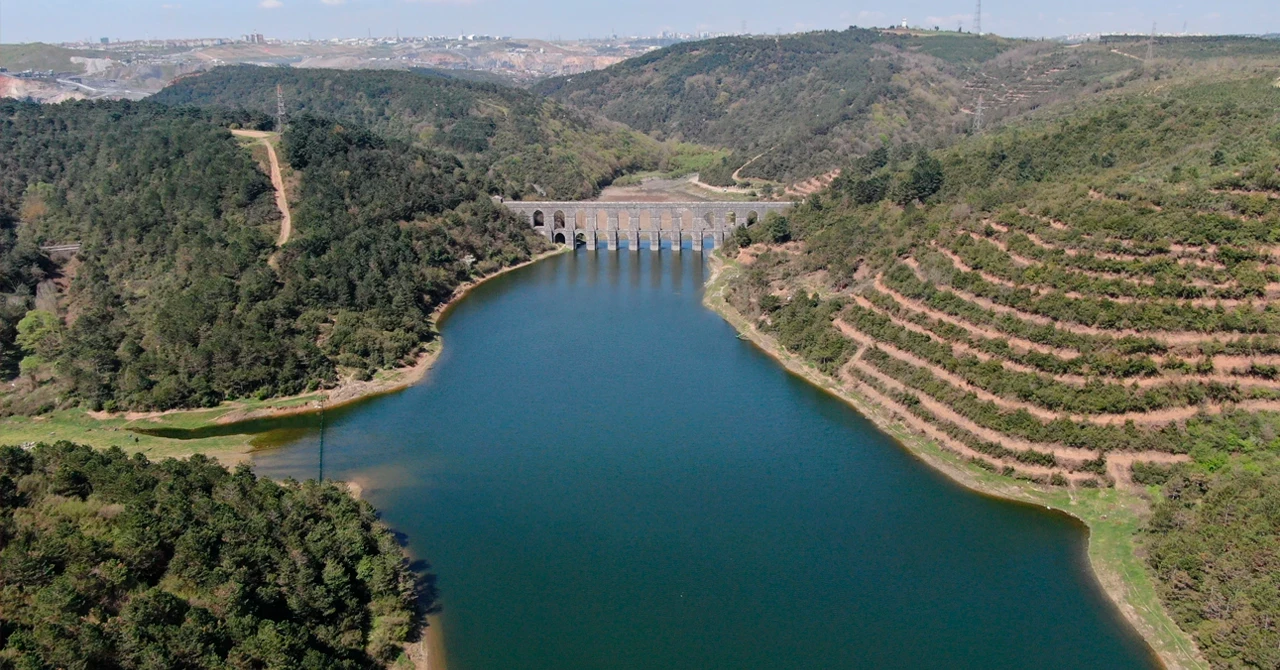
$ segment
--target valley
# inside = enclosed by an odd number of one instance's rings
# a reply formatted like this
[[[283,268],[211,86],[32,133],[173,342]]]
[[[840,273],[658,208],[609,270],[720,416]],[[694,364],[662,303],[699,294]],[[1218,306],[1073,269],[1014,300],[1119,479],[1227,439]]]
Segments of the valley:
[[[208,656],[191,667],[214,667],[234,652],[273,668],[321,653],[356,668],[402,664],[438,600],[451,666],[594,667],[609,653],[620,667],[748,667],[742,640],[767,646],[773,667],[837,667],[870,658],[1025,668],[1038,644],[1070,667],[1236,668],[1280,666],[1276,591],[1280,443],[1280,39],[1227,36],[1111,36],[1071,43],[944,31],[852,28],[791,34],[578,44],[490,39],[435,43],[138,45],[93,51],[3,46],[0,61],[81,77],[7,76],[0,108],[0,445],[0,622],[0,668],[21,659],[39,668],[130,657],[143,608],[169,607],[163,638],[208,622]],[[205,509],[140,540],[147,515],[169,514],[168,486],[194,487],[254,523],[279,499],[312,510],[280,542],[217,564],[206,532],[230,533]],[[269,585],[244,600],[211,584],[257,584],[271,570],[320,583],[283,606]],[[239,606],[269,610],[290,644],[268,651]],[[347,528],[371,562],[307,537],[312,525]],[[138,647],[172,664],[197,652],[167,641]],[[79,99],[96,75],[130,90]],[[342,616],[299,633],[322,600]],[[353,480],[367,502],[350,501],[345,490],[310,478]],[[292,552],[299,565],[265,569],[262,560]],[[1004,590],[1006,556],[1026,579]],[[118,538],[72,551],[79,535]],[[370,502],[409,545],[396,547]]]

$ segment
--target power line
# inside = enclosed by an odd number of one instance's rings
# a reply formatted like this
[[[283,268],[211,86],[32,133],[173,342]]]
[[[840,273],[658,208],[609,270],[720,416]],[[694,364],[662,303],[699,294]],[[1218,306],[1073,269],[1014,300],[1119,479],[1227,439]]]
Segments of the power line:
[[[324,401],[320,400],[320,411],[319,416],[320,420],[319,441],[319,465],[318,482],[324,482],[324,432],[325,430]]]
[[[277,101],[276,128],[277,132],[283,132],[286,118],[286,112],[283,94],[281,85],[278,82],[276,93]]]
[[[1156,37],[1156,33],[1157,25],[1154,21],[1147,47],[1147,51],[1146,60],[1149,61],[1153,60],[1154,56],[1154,45]]]
[[[983,35],[981,20],[982,6],[981,0],[977,0],[974,21],[974,31],[979,36]]]

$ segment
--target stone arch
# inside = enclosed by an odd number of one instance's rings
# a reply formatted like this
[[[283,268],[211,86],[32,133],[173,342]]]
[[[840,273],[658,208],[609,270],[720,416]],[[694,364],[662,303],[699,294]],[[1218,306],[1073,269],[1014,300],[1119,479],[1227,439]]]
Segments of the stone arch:
[[[566,239],[565,234],[561,232],[562,233],[556,233],[554,237],[554,243],[559,244],[566,244]]]
[[[563,229],[566,225],[566,218],[565,213],[561,210],[557,210],[553,215],[553,229]]]
[[[587,224],[587,215],[582,209],[577,209],[574,213],[575,229],[586,229],[590,227]]]
[[[759,214],[753,210],[748,213],[747,218],[746,225],[750,226],[755,224],[759,222]]]
[[[714,216],[712,212],[705,212],[701,218],[702,220],[708,228],[714,227]]]
[[[580,245],[586,245],[586,235],[582,232],[577,232],[574,238],[575,246]]]
[[[533,223],[534,227],[542,227],[545,225],[544,214],[541,210],[535,210],[533,213]]]
[[[737,216],[736,212],[728,212],[726,216],[726,221],[728,225],[737,225]]]

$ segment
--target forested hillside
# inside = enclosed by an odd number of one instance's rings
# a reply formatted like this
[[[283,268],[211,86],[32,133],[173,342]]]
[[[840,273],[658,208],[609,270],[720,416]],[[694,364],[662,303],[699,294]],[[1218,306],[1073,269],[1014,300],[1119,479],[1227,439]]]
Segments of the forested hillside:
[[[1054,486],[1152,488],[1158,511],[1147,532],[1148,558],[1172,613],[1216,667],[1275,667],[1280,661],[1280,602],[1275,597],[1276,551],[1280,546],[1280,519],[1264,489],[1280,470],[1280,116],[1280,89],[1275,68],[1261,78],[1248,69],[1187,81],[1157,82],[1044,112],[1035,119],[931,153],[905,148],[877,151],[850,163],[829,190],[806,201],[793,215],[738,234],[744,270],[729,288],[729,302],[785,346],[897,416],[919,433],[989,470]]]
[[[522,89],[443,76],[428,70],[411,72],[382,70],[350,71],[240,66],[218,68],[205,74],[181,79],[150,99],[163,104],[213,106],[275,114],[277,85],[281,86],[288,110],[356,124],[383,135],[462,155],[467,166],[494,179],[499,192],[513,199],[525,194],[540,198],[539,187],[547,197],[562,199],[588,198],[622,172],[659,169],[664,150],[658,143],[627,128],[572,110]]]
[[[246,464],[233,472],[202,456],[156,463],[112,449],[104,452],[63,442],[31,448],[0,447],[0,668],[383,668],[402,655],[401,643],[417,631],[435,596],[429,583],[414,575],[400,546],[372,509],[333,484],[276,482],[257,478]]]
[[[841,32],[826,31],[773,37],[731,37],[676,45],[594,72],[550,79],[535,86],[535,91],[622,122],[662,139],[673,138],[736,150],[719,169],[703,172],[704,181],[730,186],[734,170],[745,165],[739,176],[794,182],[831,171],[876,148],[911,143],[937,148],[970,130],[981,95],[987,126],[1045,104],[1157,77],[1203,59],[1280,55],[1280,42],[1242,38],[1182,38],[1159,43],[1156,63],[1144,64],[1145,44],[1128,38],[1083,45],[1007,40],[992,36],[934,32],[904,34],[852,28]]]
[[[6,379],[19,378],[0,397],[0,412],[29,414],[74,404],[107,409],[158,409],[212,405],[229,398],[281,396],[333,383],[341,374],[367,377],[372,371],[410,360],[431,334],[428,314],[464,280],[528,258],[544,244],[487,197],[488,181],[465,170],[456,157],[382,137],[354,126],[301,116],[283,138],[284,154],[302,180],[293,215],[294,239],[281,251],[277,270],[268,265],[280,223],[269,180],[226,128],[231,124],[260,125],[268,120],[245,112],[210,111],[121,102],[42,106],[19,103],[0,104],[0,231],[6,242],[0,255],[0,363]],[[76,258],[55,263],[36,248],[42,244],[81,242]]]

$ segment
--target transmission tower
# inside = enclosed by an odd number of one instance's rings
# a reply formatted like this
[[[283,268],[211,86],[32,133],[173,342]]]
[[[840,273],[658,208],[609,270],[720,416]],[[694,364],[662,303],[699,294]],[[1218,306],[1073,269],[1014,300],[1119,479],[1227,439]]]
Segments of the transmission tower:
[[[982,93],[980,92],[974,117],[973,128],[974,134],[978,134],[982,132],[984,123],[984,114],[985,110],[984,105],[984,98]]]
[[[276,96],[277,100],[276,125],[277,132],[283,132],[286,118],[286,112],[283,94],[281,85],[277,84]]]
[[[1149,61],[1153,60],[1154,56],[1154,47],[1156,36],[1156,31],[1157,25],[1154,21],[1153,24],[1150,37],[1148,42],[1146,60]]]
[[[981,0],[977,0],[974,18],[974,32],[979,36],[983,35],[981,20],[981,14],[982,4]]]
[[[325,407],[323,399],[320,403],[319,421],[320,425],[319,437],[318,460],[318,482],[324,482],[324,442],[325,420],[324,411]]]

